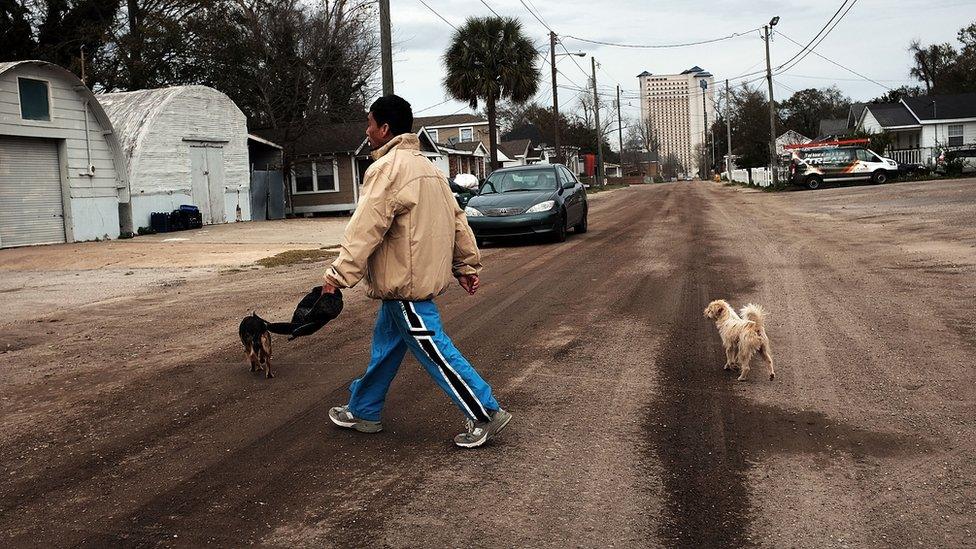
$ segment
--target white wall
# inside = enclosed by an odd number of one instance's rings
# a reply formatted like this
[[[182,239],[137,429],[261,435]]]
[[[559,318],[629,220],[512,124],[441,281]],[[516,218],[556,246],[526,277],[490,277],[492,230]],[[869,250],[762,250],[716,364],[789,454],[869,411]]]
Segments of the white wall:
[[[120,172],[124,169],[121,159],[117,157],[103,132],[108,129],[101,126],[91,107],[87,113],[88,122],[87,147],[86,143],[85,120],[86,116],[85,97],[73,89],[81,81],[59,68],[21,64],[0,75],[0,135],[47,138],[63,141],[59,154],[66,173],[69,204],[70,226],[65,228],[69,241],[82,241],[108,237],[117,238],[120,233],[118,209],[120,180]],[[51,97],[51,121],[21,120],[17,76],[48,81]],[[89,163],[88,150],[89,146],[91,150],[91,164],[95,167],[93,175],[87,175]]]
[[[948,142],[948,125],[956,125],[956,123],[940,123],[938,124],[924,124],[922,130],[921,147],[934,147],[937,145],[946,145]],[[960,122],[959,124],[963,125],[963,144],[970,145],[976,144],[976,121],[970,122]]]

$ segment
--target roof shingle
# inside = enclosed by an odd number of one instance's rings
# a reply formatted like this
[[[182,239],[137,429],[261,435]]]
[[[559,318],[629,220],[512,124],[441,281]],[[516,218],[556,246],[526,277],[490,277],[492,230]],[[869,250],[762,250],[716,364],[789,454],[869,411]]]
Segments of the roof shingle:
[[[413,131],[417,132],[423,127],[433,127],[448,126],[462,124],[487,123],[487,121],[483,116],[472,114],[453,114],[449,115],[420,117],[414,117],[413,127]]]
[[[948,95],[933,95],[914,97],[907,97],[902,100],[920,120],[936,120],[970,118],[976,118],[976,92]]]
[[[913,126],[917,126],[918,122],[904,105],[900,103],[883,103],[881,104],[869,104],[865,107],[883,127]]]

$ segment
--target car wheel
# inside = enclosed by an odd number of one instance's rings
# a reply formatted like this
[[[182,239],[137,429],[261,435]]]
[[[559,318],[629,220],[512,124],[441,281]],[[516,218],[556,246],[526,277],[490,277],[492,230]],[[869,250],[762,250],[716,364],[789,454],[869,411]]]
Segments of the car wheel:
[[[588,211],[584,211],[584,214],[581,220],[578,224],[574,226],[574,231],[578,234],[582,234],[587,232],[588,228]]]
[[[821,186],[823,182],[820,176],[813,175],[806,178],[805,183],[807,188],[813,190],[817,189]]]
[[[872,175],[872,181],[876,184],[885,184],[888,180],[888,176],[886,170],[876,170]]]
[[[566,238],[567,238],[566,217],[565,213],[563,213],[560,218],[559,222],[554,233],[553,238],[555,242],[565,242]]]

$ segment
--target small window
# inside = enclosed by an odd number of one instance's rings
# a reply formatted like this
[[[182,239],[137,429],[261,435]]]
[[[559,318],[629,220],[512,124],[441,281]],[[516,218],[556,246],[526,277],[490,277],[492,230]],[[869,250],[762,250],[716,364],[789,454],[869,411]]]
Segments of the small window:
[[[460,142],[469,142],[473,141],[473,128],[460,128]]]
[[[313,169],[313,164],[302,164],[300,165],[296,165],[293,170],[293,177],[295,192],[299,193],[315,191]]]
[[[963,125],[948,125],[948,146],[959,146],[963,145]]]
[[[333,191],[337,190],[333,163],[329,161],[314,164],[315,169],[317,184],[316,186],[318,191]]]
[[[32,120],[51,121],[48,88],[48,83],[44,81],[26,78],[18,78],[21,113],[22,118],[26,120]]]
[[[428,133],[431,139],[434,143],[439,143],[438,130],[428,130]]]

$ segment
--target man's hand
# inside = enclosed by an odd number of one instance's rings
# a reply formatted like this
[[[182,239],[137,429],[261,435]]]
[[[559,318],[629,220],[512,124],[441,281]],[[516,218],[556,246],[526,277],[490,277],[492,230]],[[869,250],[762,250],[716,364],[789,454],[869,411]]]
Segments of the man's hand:
[[[327,283],[322,284],[322,289],[321,293],[322,295],[329,294],[334,294],[337,288]]]
[[[480,280],[478,275],[474,274],[472,275],[461,275],[457,277],[460,286],[470,295],[474,295],[480,286]]]

